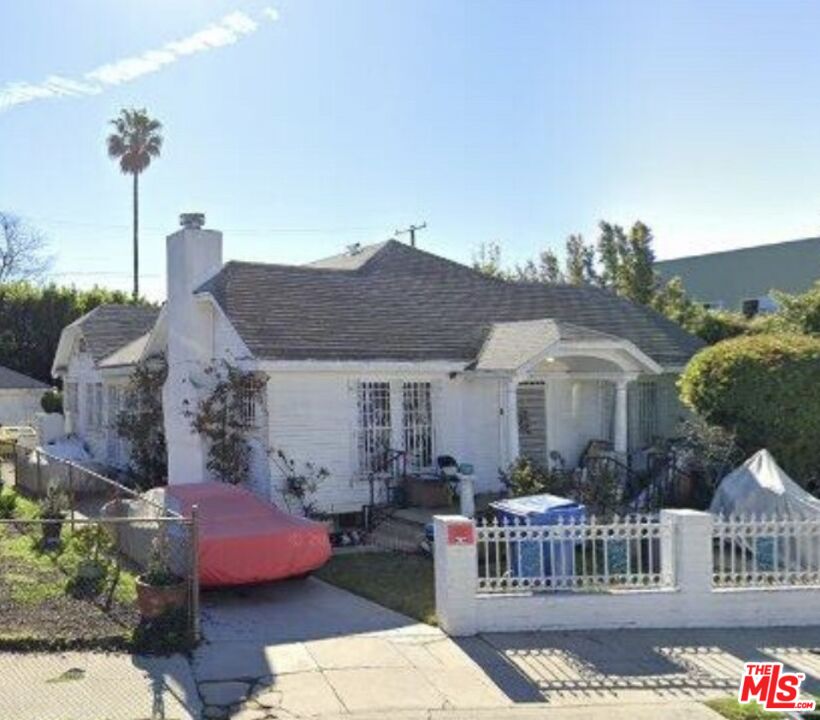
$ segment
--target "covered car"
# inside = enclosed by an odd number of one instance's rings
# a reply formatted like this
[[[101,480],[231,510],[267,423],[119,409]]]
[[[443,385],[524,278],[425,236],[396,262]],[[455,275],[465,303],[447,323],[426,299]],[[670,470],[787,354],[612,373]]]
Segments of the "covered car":
[[[820,523],[820,501],[797,484],[776,462],[774,458],[766,449],[757,452],[725,477],[719,484],[710,507],[711,513],[728,518],[734,518],[772,521],[775,528],[777,521],[800,521],[811,524]],[[817,551],[817,535],[812,533],[801,533],[795,536],[782,532],[774,532],[769,537],[764,533],[734,534],[735,551],[754,557],[756,566],[763,571],[777,570],[798,571],[812,568]],[[741,563],[730,567],[747,567]]]
[[[777,463],[768,450],[762,449],[753,455],[740,466],[727,475],[719,484],[709,509],[712,513],[727,516],[743,516],[776,517],[795,520],[820,520],[820,501],[797,484]]]
[[[194,504],[198,509],[199,531],[199,574],[201,587],[221,587],[264,582],[306,575],[325,564],[331,553],[328,531],[323,524],[289,514],[240,487],[217,482],[207,482],[157,488],[144,494],[145,501],[118,501],[119,511],[106,514],[123,514],[123,503],[127,506],[126,514],[133,517],[155,516],[161,507],[190,517]],[[148,558],[153,529],[141,533],[138,524],[117,526],[119,548],[140,565]]]

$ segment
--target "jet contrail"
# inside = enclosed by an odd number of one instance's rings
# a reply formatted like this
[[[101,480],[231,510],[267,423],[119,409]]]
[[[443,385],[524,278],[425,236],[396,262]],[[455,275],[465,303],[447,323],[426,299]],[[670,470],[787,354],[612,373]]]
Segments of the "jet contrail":
[[[229,14],[207,27],[179,40],[169,42],[160,48],[146,51],[139,55],[124,58],[100,66],[86,73],[79,78],[71,78],[53,75],[39,83],[17,82],[9,83],[0,88],[0,113],[21,104],[49,98],[96,95],[104,92],[107,88],[130,82],[176,62],[185,57],[236,43],[243,37],[253,33],[259,28],[259,23],[244,13],[238,11]],[[270,21],[278,20],[278,11],[269,6],[262,11],[264,18]]]

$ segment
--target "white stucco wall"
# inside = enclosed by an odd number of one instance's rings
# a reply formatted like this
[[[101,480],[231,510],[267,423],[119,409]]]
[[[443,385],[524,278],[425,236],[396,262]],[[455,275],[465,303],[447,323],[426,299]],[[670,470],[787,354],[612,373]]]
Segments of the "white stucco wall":
[[[791,586],[713,588],[713,516],[689,510],[663,510],[660,521],[671,528],[661,547],[661,572],[670,574],[670,587],[605,591],[515,592],[492,594],[478,594],[478,558],[483,549],[478,547],[474,522],[461,516],[439,516],[435,518],[435,576],[436,610],[441,628],[452,636],[467,636],[485,632],[518,632],[645,628],[763,627],[816,625],[820,616],[820,588],[808,583]],[[450,541],[449,530],[458,530],[459,541]]]
[[[34,425],[36,414],[42,412],[40,401],[45,391],[41,389],[0,389],[0,425]]]

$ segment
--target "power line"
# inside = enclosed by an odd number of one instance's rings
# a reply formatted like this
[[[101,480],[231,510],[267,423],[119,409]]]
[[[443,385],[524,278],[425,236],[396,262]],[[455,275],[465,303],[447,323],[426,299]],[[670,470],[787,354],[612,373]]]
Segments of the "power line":
[[[220,228],[223,232],[238,233],[251,233],[260,234],[264,233],[277,234],[297,233],[338,234],[361,232],[385,232],[385,226],[331,226],[329,227],[282,227],[238,228]],[[49,218],[37,216],[23,215],[24,220],[46,225],[61,225],[99,229],[116,230],[131,230],[131,224],[112,224]],[[142,225],[140,229],[156,232],[169,232],[169,227],[151,226]]]
[[[61,271],[59,272],[49,272],[46,274],[50,277],[73,276],[88,276],[125,277],[132,277],[133,273],[129,272],[113,271]],[[152,278],[161,277],[160,273],[140,273],[140,278]]]

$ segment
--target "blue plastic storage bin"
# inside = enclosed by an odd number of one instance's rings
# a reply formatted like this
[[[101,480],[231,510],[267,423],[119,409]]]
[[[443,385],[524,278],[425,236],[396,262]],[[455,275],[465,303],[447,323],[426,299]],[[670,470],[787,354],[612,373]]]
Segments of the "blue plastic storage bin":
[[[584,522],[586,518],[586,506],[567,498],[546,494],[507,499],[495,502],[491,505],[500,524],[511,525],[527,524],[537,526],[546,526]],[[510,571],[513,577],[531,578],[541,576],[541,549],[537,540],[525,540],[509,542],[510,559]],[[562,575],[572,575],[574,571],[576,541],[572,540],[550,541],[543,541],[543,576]]]

